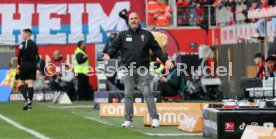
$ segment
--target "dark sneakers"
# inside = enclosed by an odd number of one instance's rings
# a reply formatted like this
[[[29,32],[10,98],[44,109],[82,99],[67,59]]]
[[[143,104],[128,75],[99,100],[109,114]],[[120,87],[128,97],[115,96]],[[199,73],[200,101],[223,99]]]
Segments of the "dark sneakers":
[[[32,108],[32,103],[30,103],[28,107],[28,110],[31,110]]]
[[[32,109],[32,101],[28,100],[24,103],[23,109],[24,111],[27,110]]]

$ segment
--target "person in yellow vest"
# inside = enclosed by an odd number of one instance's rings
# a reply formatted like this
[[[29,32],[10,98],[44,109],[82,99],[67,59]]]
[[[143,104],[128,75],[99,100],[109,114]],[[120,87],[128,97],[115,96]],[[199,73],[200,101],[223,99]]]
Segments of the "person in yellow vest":
[[[89,59],[87,54],[85,51],[85,44],[83,40],[82,40],[78,42],[78,46],[74,53],[74,70],[78,80],[78,99],[81,100],[91,100],[93,97],[93,92],[89,83],[88,76],[90,68],[89,63]]]

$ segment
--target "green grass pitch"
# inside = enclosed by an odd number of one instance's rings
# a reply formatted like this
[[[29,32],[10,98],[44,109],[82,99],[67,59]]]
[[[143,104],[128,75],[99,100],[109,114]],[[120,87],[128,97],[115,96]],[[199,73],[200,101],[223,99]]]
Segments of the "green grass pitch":
[[[141,139],[162,138],[201,139],[207,139],[200,136],[179,136],[177,137],[173,136],[169,137],[151,136],[145,134],[148,133],[177,134],[181,134],[186,133],[178,130],[176,126],[165,126],[157,128],[144,127],[143,122],[143,118],[134,118],[134,128],[124,128],[120,127],[121,123],[123,122],[123,118],[103,118],[99,117],[99,111],[92,109],[92,102],[76,102],[71,105],[64,105],[67,106],[85,106],[81,107],[61,108],[62,105],[53,104],[49,103],[34,103],[33,110],[27,111],[23,111],[21,110],[23,102],[8,102],[6,103],[0,103],[0,114],[18,123],[23,126],[38,132],[52,139],[121,139]],[[2,119],[0,119],[0,139],[35,139],[36,137],[29,133],[13,126]]]

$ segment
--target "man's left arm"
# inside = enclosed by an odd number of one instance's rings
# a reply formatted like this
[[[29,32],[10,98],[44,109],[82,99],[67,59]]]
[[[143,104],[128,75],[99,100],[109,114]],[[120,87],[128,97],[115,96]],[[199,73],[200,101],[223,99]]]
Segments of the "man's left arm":
[[[162,50],[152,34],[153,33],[148,33],[150,34],[149,37],[150,41],[149,39],[150,42],[149,47],[152,51],[153,52],[154,52],[161,61],[165,64],[168,69],[172,69],[174,66],[174,65],[171,60],[169,60],[167,56],[162,52]]]
[[[166,64],[166,62],[168,59],[164,53],[163,54],[162,50],[159,45],[158,42],[157,42],[152,34],[153,33],[148,33],[150,34],[149,36],[149,40],[150,42],[149,47],[152,51],[153,52],[154,52],[159,59],[165,64]]]
[[[17,57],[18,62],[17,60],[18,65],[21,65],[22,56],[23,54],[23,48],[24,50],[22,42],[19,46],[18,59]]]

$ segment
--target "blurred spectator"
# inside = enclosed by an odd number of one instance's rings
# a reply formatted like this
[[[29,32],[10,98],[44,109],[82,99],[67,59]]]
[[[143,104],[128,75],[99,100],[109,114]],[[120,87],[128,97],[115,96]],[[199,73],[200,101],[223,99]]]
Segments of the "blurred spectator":
[[[43,89],[45,82],[45,77],[42,73],[41,70],[37,69],[36,72],[36,80],[34,82],[34,90],[35,92]]]
[[[181,95],[184,91],[184,79],[181,73],[179,76],[176,68],[175,68],[171,70],[170,71],[168,77],[164,77],[164,76],[160,78],[158,85],[158,90],[161,92],[162,96],[175,96],[179,94],[180,93]]]
[[[264,24],[265,24],[265,20],[263,19],[259,19],[256,24],[257,28],[257,32],[260,34],[258,35],[264,37],[265,33]],[[270,7],[268,5],[267,0],[261,0],[260,4],[259,4],[261,9],[264,8]]]
[[[223,7],[224,7],[224,3],[222,1],[224,0],[215,0],[214,4],[213,2],[213,6],[214,6],[220,9]]]
[[[157,14],[158,12],[158,15],[156,19],[156,25],[159,26],[166,26],[170,25],[171,13],[171,9],[169,5],[168,5],[166,0],[160,0],[158,7]]]
[[[268,55],[273,56],[275,56],[276,58],[276,46],[275,48],[276,44],[276,36],[274,36],[273,41],[273,42],[269,44],[268,51]],[[276,25],[276,24],[275,23],[275,25]]]
[[[57,50],[53,52],[53,58],[50,63],[54,64],[55,66],[55,75],[50,77],[49,86],[50,84],[50,89],[53,91],[60,91],[61,89],[57,82],[56,83],[57,76],[61,76],[61,74],[62,64],[64,63],[61,53]]]
[[[117,32],[113,31],[111,31],[109,37],[110,38],[106,41],[105,46],[102,52],[105,53],[107,53],[111,45],[111,44],[116,37],[117,36]],[[118,59],[118,58],[120,55],[119,50],[116,55],[115,53],[115,55],[110,58],[114,59]]]
[[[226,0],[223,2],[224,6],[225,7],[229,8],[232,12],[233,10],[233,9],[235,6],[235,2],[232,0]]]
[[[179,6],[188,7],[190,4],[191,3],[185,0],[177,0],[176,5],[177,6]]]
[[[203,9],[200,3],[197,3],[196,6],[196,20],[197,24],[199,24],[203,22],[204,16],[204,11],[205,13],[204,7]]]
[[[36,63],[37,65],[37,69],[40,70],[41,75],[45,75],[44,70],[45,65],[45,61],[38,55],[37,54],[37,59]]]
[[[240,13],[245,14],[243,15],[247,18],[248,11],[250,10],[254,10],[260,8],[261,2],[260,4],[260,0],[249,0],[244,4],[248,5],[244,8],[242,9],[236,9],[236,13]],[[257,20],[255,19],[246,19],[246,22],[254,22]]]
[[[77,75],[78,83],[78,100],[85,100],[87,101],[93,99],[93,90],[89,83],[89,77],[90,67],[88,54],[85,49],[86,47],[85,42],[82,40],[81,39],[78,43],[78,47],[76,49],[74,53],[74,71]]]
[[[179,0],[176,2],[177,10],[177,25],[182,26],[187,24],[189,19],[189,10],[190,2],[187,2],[183,0]]]
[[[215,0],[178,0],[176,1],[177,11],[177,25],[182,26],[188,25],[191,26],[195,26],[201,24],[204,20],[208,21],[210,20],[206,20],[209,18],[211,18],[211,23],[209,24],[215,25],[215,17],[213,14],[215,11],[213,5],[212,7],[213,3],[215,7],[217,5],[222,5],[219,7],[223,7],[224,6],[221,1],[222,0],[217,0],[215,4],[214,1]],[[210,10],[210,16],[208,15],[209,11],[207,10]]]
[[[276,59],[274,56],[270,56],[266,59],[266,63],[268,67],[270,77],[276,77],[275,75],[276,73],[276,69],[275,65]]]
[[[148,25],[155,26],[156,24],[156,20],[157,18],[158,14],[157,10],[158,11],[159,4],[158,4],[157,0],[149,0],[148,3],[148,14],[147,12],[148,16]]]
[[[65,65],[65,71],[62,72],[62,76],[57,76],[57,80],[61,88],[63,88],[63,89],[68,95],[72,101],[75,101],[77,99],[76,94],[75,86],[74,82],[75,80],[75,76],[71,69],[70,69],[69,65]]]
[[[224,11],[219,11],[220,13],[225,12],[226,15],[227,13],[226,19],[222,19],[222,22],[226,21],[231,23],[227,23],[230,24],[233,22],[239,21],[252,22],[257,22],[258,20],[258,24],[257,26],[260,33],[261,35],[262,33],[262,31],[263,21],[262,21],[258,19],[249,19],[247,18],[248,12],[249,10],[253,10],[262,8],[266,8],[272,5],[274,5],[273,4],[275,0],[215,0],[213,5],[219,10],[223,9],[222,10]],[[229,13],[228,13],[229,11],[232,16],[230,16],[228,15]],[[222,18],[221,16],[219,19]],[[218,23],[220,23],[219,20]],[[231,20],[233,21],[228,21]],[[244,15],[241,15],[242,14]]]
[[[158,82],[161,76],[162,78],[162,75],[165,75],[166,71],[165,73],[165,68],[163,64],[161,63],[163,62],[158,62],[158,59],[154,53],[151,53],[150,56],[150,61],[152,62],[150,62],[151,82],[151,87],[152,91],[157,91],[157,88]]]
[[[55,65],[56,67],[56,74],[61,74],[62,70],[61,72],[62,66],[62,64],[66,61],[64,61],[61,53],[59,53],[61,52],[57,50],[53,52],[53,60],[52,58],[51,63]]]
[[[263,78],[265,75],[265,62],[264,55],[261,53],[257,53],[256,55],[255,53],[254,60],[254,61],[257,67],[257,73],[256,77]]]
[[[261,8],[265,8],[269,7],[268,2],[267,4],[267,0],[261,0],[261,5],[260,6]]]
[[[201,3],[196,2],[198,1],[193,1],[190,7],[190,20],[189,18],[190,22],[189,20],[190,25],[193,25],[194,26],[199,24],[203,22],[204,14],[205,11],[201,5]]]

